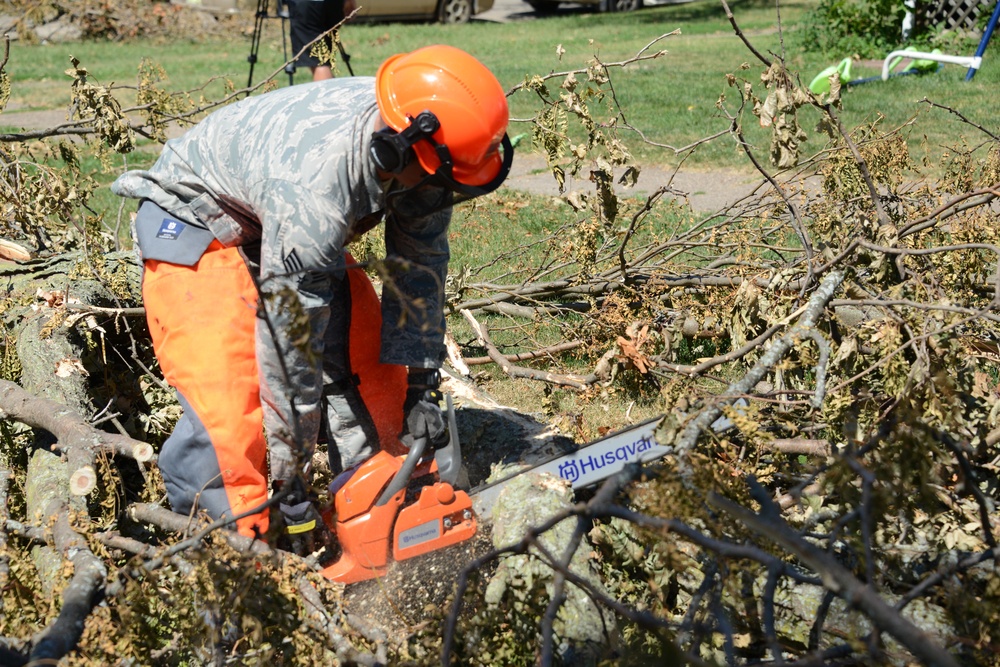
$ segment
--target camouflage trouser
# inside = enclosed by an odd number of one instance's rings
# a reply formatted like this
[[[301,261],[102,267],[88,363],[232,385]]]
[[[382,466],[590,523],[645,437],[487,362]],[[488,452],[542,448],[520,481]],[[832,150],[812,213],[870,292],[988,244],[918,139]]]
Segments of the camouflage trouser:
[[[327,433],[337,446],[329,448],[332,470],[336,472],[352,467],[371,456],[376,445],[394,454],[406,452],[398,440],[403,424],[403,403],[407,387],[405,366],[380,363],[382,313],[379,299],[368,277],[359,267],[347,270],[348,283],[335,300],[350,306],[332,309],[325,339],[323,415]],[[346,265],[350,266],[355,262],[348,254]],[[367,435],[366,442],[361,442],[360,431]]]

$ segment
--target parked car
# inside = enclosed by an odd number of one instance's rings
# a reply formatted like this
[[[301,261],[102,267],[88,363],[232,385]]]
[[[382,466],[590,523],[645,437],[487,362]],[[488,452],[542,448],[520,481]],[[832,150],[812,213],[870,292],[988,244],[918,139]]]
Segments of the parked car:
[[[356,0],[360,10],[354,20],[368,21],[407,20],[428,20],[448,24],[465,23],[473,16],[493,8],[494,0]]]
[[[579,4],[596,6],[601,12],[621,12],[632,11],[643,7],[643,0],[572,0],[572,4]],[[525,0],[534,10],[537,14],[550,14],[556,11],[561,3],[560,0]]]

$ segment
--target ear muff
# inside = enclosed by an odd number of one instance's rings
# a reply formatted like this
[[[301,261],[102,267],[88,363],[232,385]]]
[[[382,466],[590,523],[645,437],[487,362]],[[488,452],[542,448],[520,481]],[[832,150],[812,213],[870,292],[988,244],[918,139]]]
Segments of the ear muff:
[[[401,172],[412,159],[414,155],[412,148],[400,145],[397,133],[390,129],[384,129],[373,133],[370,148],[370,155],[377,168],[383,172],[395,174]]]
[[[415,157],[412,146],[419,141],[430,138],[441,126],[437,118],[431,111],[423,111],[415,118],[410,118],[410,124],[399,133],[390,128],[386,128],[373,133],[370,148],[370,155],[377,168],[387,173],[397,174],[404,170],[412,161]]]

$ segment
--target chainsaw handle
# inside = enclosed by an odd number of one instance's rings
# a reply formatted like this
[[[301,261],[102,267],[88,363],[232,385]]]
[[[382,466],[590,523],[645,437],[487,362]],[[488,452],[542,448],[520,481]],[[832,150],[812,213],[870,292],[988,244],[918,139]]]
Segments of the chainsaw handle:
[[[425,448],[427,444],[427,437],[415,438],[400,468],[391,480],[376,502],[374,506],[379,507],[387,504],[394,495],[407,486],[414,470],[422,457]]]
[[[435,450],[435,460],[438,466],[439,479],[454,486],[458,486],[462,462],[460,444],[458,438],[458,427],[452,398],[450,394],[446,394],[446,415],[449,438],[448,445]]]

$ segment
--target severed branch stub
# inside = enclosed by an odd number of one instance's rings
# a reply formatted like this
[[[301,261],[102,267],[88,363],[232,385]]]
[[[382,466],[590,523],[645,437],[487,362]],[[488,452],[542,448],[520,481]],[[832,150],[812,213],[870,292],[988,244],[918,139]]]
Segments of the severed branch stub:
[[[82,415],[60,403],[31,394],[12,381],[0,380],[0,416],[21,422],[29,426],[46,430],[57,438],[56,447],[65,454],[71,466],[70,489],[74,495],[86,495],[96,487],[97,476],[94,465],[96,454],[101,451],[128,457],[140,462],[148,462],[154,458],[154,450],[150,444],[118,434],[109,433],[90,426]]]
[[[86,496],[96,487],[97,479],[97,473],[93,466],[89,465],[86,465],[73,471],[69,477],[69,485],[70,491],[73,495],[82,496]]]

